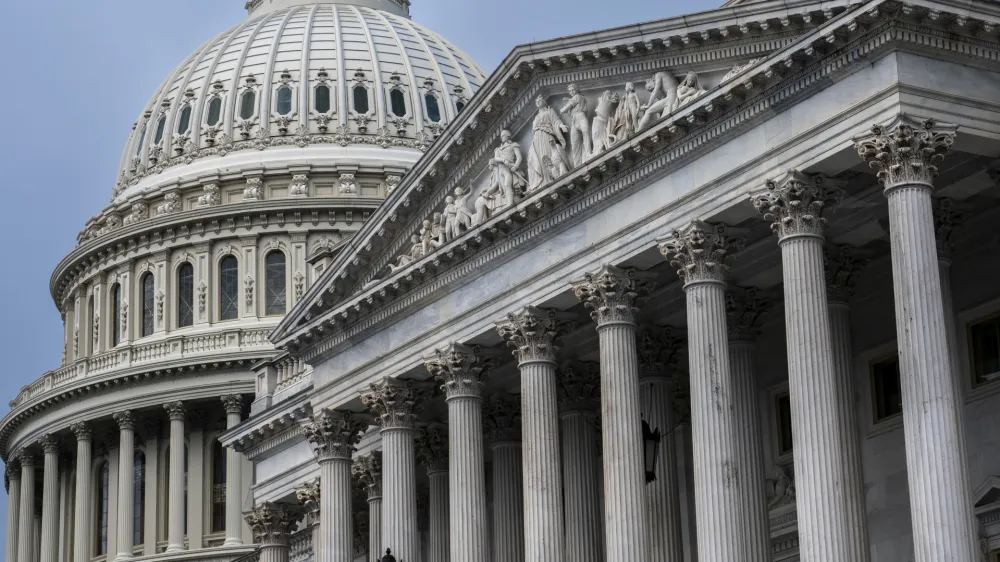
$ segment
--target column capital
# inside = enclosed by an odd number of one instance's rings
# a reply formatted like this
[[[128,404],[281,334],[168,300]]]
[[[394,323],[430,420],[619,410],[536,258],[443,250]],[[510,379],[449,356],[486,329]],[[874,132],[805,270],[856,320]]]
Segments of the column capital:
[[[354,461],[352,468],[352,472],[367,493],[369,500],[382,497],[382,455],[380,451],[375,451],[359,457]]]
[[[604,265],[599,270],[585,274],[583,278],[571,282],[575,296],[583,302],[585,306],[591,310],[591,317],[597,322],[598,326],[621,323],[634,324],[638,300],[651,294],[654,287],[653,275],[630,268],[621,268],[610,265]]]
[[[424,465],[428,473],[447,471],[449,467],[449,440],[447,432],[440,427],[424,428],[418,432],[416,439],[416,453],[420,462]]]
[[[321,497],[321,485],[319,477],[303,483],[295,490],[297,500],[303,507],[306,513],[315,518],[319,517]]]
[[[59,439],[53,434],[45,434],[40,438],[39,442],[42,446],[43,452],[47,454],[54,453],[58,454],[60,450],[60,446]]]
[[[265,502],[255,506],[252,510],[244,514],[245,520],[253,532],[254,542],[266,546],[283,546],[288,544],[289,537],[295,530],[299,522],[303,518],[303,513],[282,504]]]
[[[355,418],[351,412],[339,411],[328,408],[324,408],[313,414],[308,422],[303,424],[303,430],[312,447],[319,462],[337,459],[350,460],[361,433],[367,427],[367,423]]]
[[[714,225],[701,221],[693,221],[683,228],[675,231],[670,237],[657,241],[661,253],[677,270],[677,274],[686,286],[701,283],[725,283],[728,272],[731,255],[744,247],[745,239],[731,235],[728,226],[723,224]]]
[[[801,236],[823,237],[826,220],[825,214],[842,198],[841,182],[818,175],[808,175],[795,170],[788,170],[783,177],[766,182],[766,191],[752,196],[751,201],[754,206],[771,224],[772,231],[777,235],[780,241],[790,237]]]
[[[499,334],[507,343],[519,364],[534,362],[544,362],[555,363],[559,337],[568,327],[565,320],[567,316],[555,310],[538,308],[529,306],[515,312],[509,313],[505,319],[495,323]]]
[[[637,352],[639,363],[639,379],[667,377],[677,371],[680,359],[680,355],[686,347],[683,331],[672,326],[659,327],[655,326],[643,326],[637,334]]]
[[[774,303],[769,299],[763,298],[756,288],[731,287],[727,292],[726,297],[727,330],[729,342],[751,342],[756,339],[758,323],[762,315]]]
[[[134,431],[136,426],[136,418],[132,410],[128,410],[112,413],[112,417],[121,430],[130,430]]]
[[[847,303],[853,294],[856,282],[860,272],[868,263],[867,259],[858,257],[854,248],[849,246],[826,246],[824,253],[825,272],[828,294],[828,301]]]
[[[5,466],[5,477],[10,480],[19,480],[21,476],[21,466],[18,458],[12,455],[12,457]],[[8,491],[9,489],[9,482],[8,485]]]
[[[184,421],[186,414],[186,409],[183,402],[174,402],[163,405],[168,414],[169,419],[172,421]]]
[[[221,400],[224,406],[225,411],[227,415],[234,414],[242,415],[244,402],[242,395],[236,394],[231,395],[226,395],[221,397]]]
[[[595,362],[564,361],[558,368],[557,391],[561,413],[578,413],[597,414],[600,408],[600,364]]]
[[[86,422],[78,422],[71,425],[70,429],[74,434],[78,441],[89,441],[92,439],[93,433],[92,427]]]
[[[940,124],[932,119],[920,121],[902,113],[891,122],[885,125],[879,124],[872,126],[870,133],[854,139],[859,156],[878,172],[877,176],[886,191],[905,185],[922,185],[932,189],[932,181],[938,172],[937,168],[953,145],[957,126]]]
[[[938,254],[938,258],[944,260],[950,260],[954,245],[954,233],[960,223],[964,220],[965,216],[951,198],[941,197],[932,199],[932,207]]]
[[[478,346],[468,346],[457,343],[449,343],[446,347],[432,351],[425,359],[425,367],[441,385],[448,399],[462,397],[481,397],[482,383],[486,373],[496,364],[494,358],[487,358],[483,356]]]
[[[376,414],[376,422],[382,430],[393,429],[413,429],[416,420],[415,407],[422,397],[423,392],[410,381],[400,381],[396,379],[386,379],[379,382],[371,383],[368,390],[361,393],[360,397],[363,404]]]
[[[493,397],[485,404],[483,409],[485,434],[495,443],[504,442],[521,442],[521,412],[520,403],[516,396],[512,399]]]
[[[36,465],[36,461],[34,453],[29,448],[25,447],[18,450],[15,454],[15,456],[19,461],[22,471],[33,469]]]

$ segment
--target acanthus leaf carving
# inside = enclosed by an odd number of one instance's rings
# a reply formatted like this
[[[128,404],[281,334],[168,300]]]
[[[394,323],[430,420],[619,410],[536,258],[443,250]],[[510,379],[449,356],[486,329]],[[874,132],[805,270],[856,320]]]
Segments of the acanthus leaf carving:
[[[671,237],[658,241],[660,251],[677,270],[677,274],[685,284],[704,282],[724,282],[729,268],[729,261],[733,253],[743,248],[745,240],[730,235],[725,225],[713,225],[700,221],[693,221],[685,227],[674,232]]]
[[[861,158],[878,171],[878,178],[886,190],[905,185],[923,185],[931,189],[933,178],[938,174],[938,167],[954,143],[957,128],[953,125],[939,125],[932,118],[919,122],[906,115],[901,115],[887,125],[874,125],[869,135],[855,139],[855,146]]]

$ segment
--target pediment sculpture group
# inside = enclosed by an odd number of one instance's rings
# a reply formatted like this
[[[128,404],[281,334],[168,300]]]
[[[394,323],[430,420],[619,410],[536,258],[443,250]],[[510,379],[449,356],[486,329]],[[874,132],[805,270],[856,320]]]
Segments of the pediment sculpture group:
[[[456,188],[453,195],[446,196],[444,208],[423,221],[419,231],[411,235],[411,248],[388,267],[392,273],[420,259],[498,213],[514,205],[517,201],[562,176],[684,106],[706,92],[696,73],[690,71],[680,83],[670,72],[660,71],[647,81],[645,87],[650,94],[645,104],[641,101],[632,82],[625,83],[623,95],[606,90],[599,96],[592,117],[589,103],[574,83],[567,86],[568,101],[557,111],[550,106],[544,97],[538,96],[535,101],[537,112],[532,124],[532,137],[525,162],[520,144],[513,140],[510,130],[502,130],[499,144],[489,162],[490,178],[488,184],[469,205],[472,189]]]

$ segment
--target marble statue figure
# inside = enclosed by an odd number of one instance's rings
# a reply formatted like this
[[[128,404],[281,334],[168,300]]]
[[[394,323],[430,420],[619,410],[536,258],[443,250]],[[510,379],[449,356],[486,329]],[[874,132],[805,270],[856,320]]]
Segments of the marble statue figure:
[[[569,128],[570,132],[571,161],[573,166],[579,166],[590,158],[593,152],[591,141],[590,123],[587,114],[589,109],[587,100],[579,91],[575,84],[569,84],[568,89],[570,99],[559,111],[560,115],[564,115],[569,112],[571,124]]]
[[[642,115],[641,102],[632,82],[625,83],[625,92],[620,101],[616,109],[613,119],[614,126],[609,133],[609,146],[622,141],[634,135],[639,129],[639,122]]]
[[[685,105],[706,92],[706,90],[702,87],[699,79],[696,73],[692,71],[686,75],[684,81],[677,87],[677,97],[676,106],[670,110],[673,111]]]
[[[569,129],[561,120],[555,111],[548,105],[543,97],[539,96],[535,99],[538,112],[533,122],[533,136],[528,156],[528,192],[533,191],[563,174],[553,175],[553,171],[565,173],[566,167],[563,152],[566,142],[564,134]]]
[[[499,210],[513,205],[516,194],[520,194],[527,185],[527,181],[520,170],[523,162],[523,158],[519,144],[512,140],[510,131],[504,130],[500,133],[501,143],[499,147],[495,149],[493,157],[490,161],[491,175],[489,186],[475,200],[475,213],[471,218],[471,225],[480,224]]]
[[[659,72],[654,75],[654,78],[647,81],[646,88],[650,93],[650,98],[641,108],[644,112],[637,126],[638,131],[645,129],[655,121],[669,114],[676,105],[678,85],[677,79],[667,72]]]
[[[413,234],[411,237],[411,248],[409,252],[398,257],[396,264],[389,264],[389,268],[391,273],[396,271],[423,257],[423,244],[418,234]]]
[[[594,155],[602,153],[610,147],[613,143],[614,138],[612,132],[616,126],[615,121],[616,113],[613,105],[619,101],[619,97],[610,91],[606,90],[599,96],[592,127],[592,135],[593,139],[592,144]]]

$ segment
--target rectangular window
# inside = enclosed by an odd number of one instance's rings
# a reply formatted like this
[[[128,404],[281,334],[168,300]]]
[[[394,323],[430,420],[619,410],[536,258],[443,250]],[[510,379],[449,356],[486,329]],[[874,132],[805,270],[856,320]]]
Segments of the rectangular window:
[[[788,392],[784,392],[774,397],[776,437],[777,452],[779,456],[793,452],[792,422],[791,415],[790,396]]]
[[[969,334],[969,343],[973,381],[974,387],[1000,379],[1000,314],[970,325],[968,330]]]
[[[900,383],[900,374],[898,357],[895,356],[871,362],[869,366],[872,390],[874,423],[902,414],[902,397]]]

